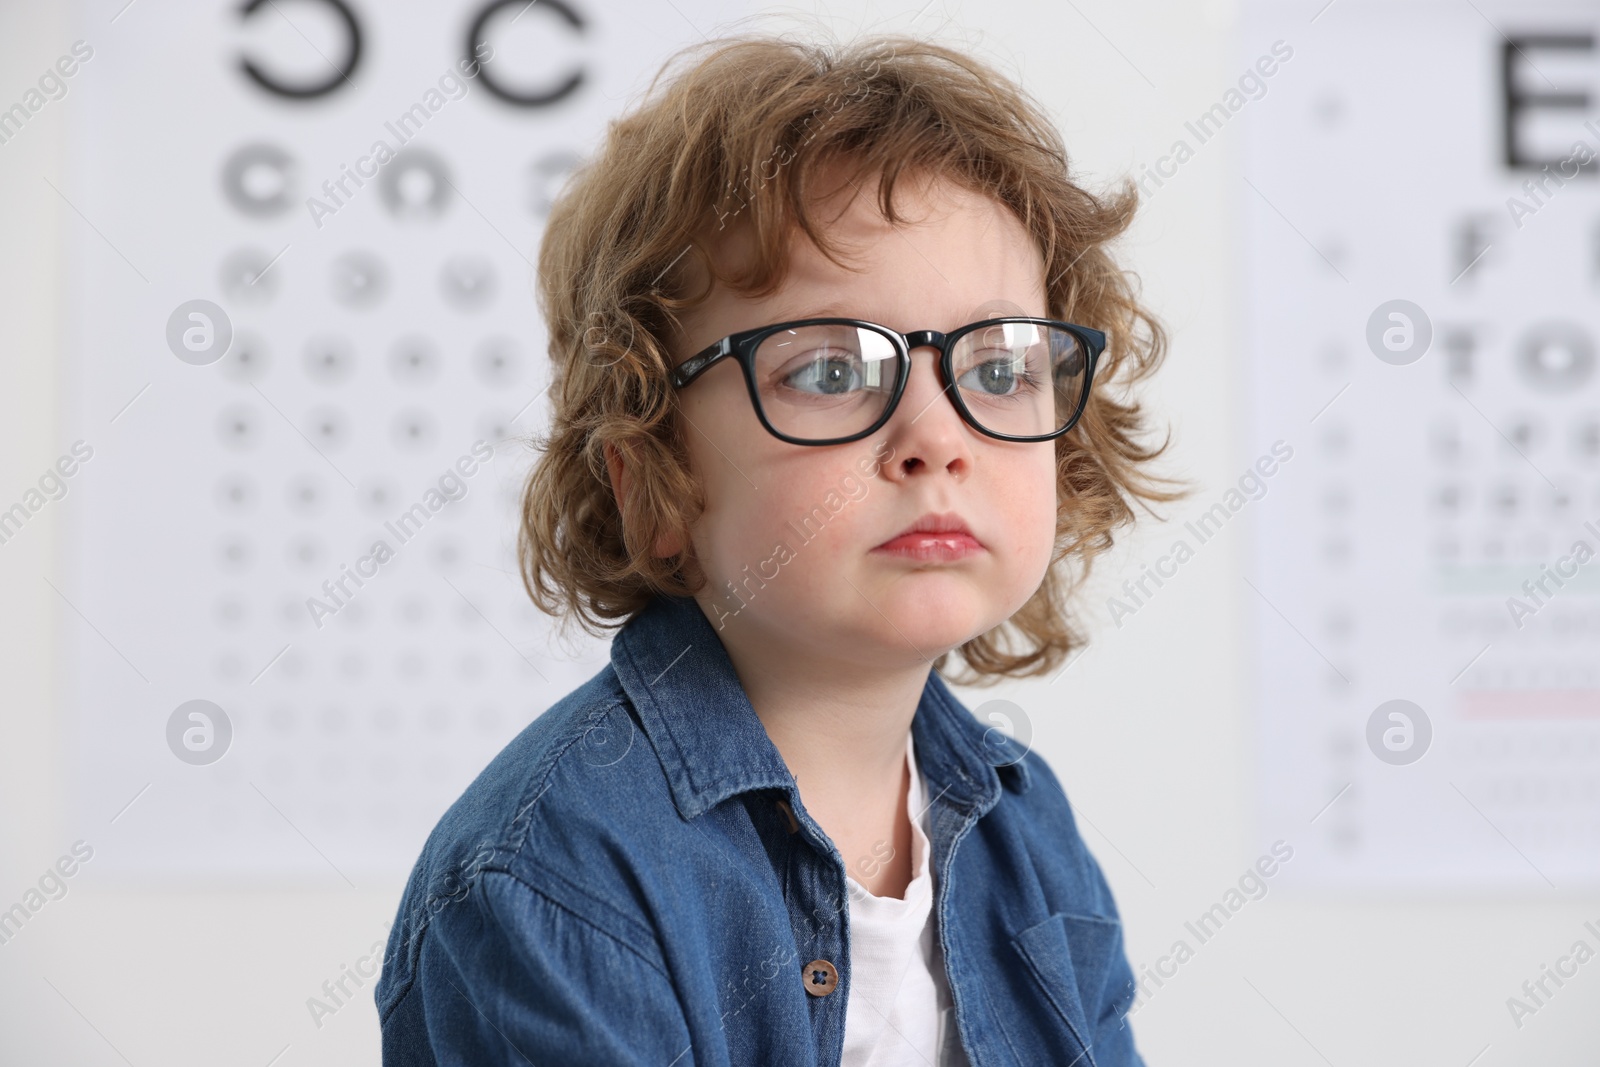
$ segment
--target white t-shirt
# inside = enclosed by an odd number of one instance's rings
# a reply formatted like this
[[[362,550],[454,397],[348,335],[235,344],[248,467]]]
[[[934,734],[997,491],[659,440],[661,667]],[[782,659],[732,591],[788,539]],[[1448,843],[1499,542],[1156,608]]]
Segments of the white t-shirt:
[[[907,808],[912,824],[911,862],[913,877],[902,898],[875,896],[849,876],[849,955],[850,977],[842,1067],[969,1067],[956,1034],[954,1014],[932,909],[934,890],[930,845],[931,821],[927,787],[919,773],[909,730],[906,754],[910,771]]]

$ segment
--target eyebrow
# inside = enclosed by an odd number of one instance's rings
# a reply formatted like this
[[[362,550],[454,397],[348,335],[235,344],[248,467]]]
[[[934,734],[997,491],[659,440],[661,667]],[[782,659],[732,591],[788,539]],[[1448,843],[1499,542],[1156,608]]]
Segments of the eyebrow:
[[[815,308],[808,307],[790,312],[778,312],[779,317],[773,317],[770,322],[786,322],[814,318],[842,318],[862,320],[882,324],[883,320],[871,314],[863,314],[856,309],[830,302]]]
[[[780,313],[781,317],[773,318],[773,322],[783,322],[814,318],[842,318],[857,319],[874,322],[880,321],[868,315],[859,314],[856,310],[833,304],[827,304],[817,308],[807,308],[787,313]]]

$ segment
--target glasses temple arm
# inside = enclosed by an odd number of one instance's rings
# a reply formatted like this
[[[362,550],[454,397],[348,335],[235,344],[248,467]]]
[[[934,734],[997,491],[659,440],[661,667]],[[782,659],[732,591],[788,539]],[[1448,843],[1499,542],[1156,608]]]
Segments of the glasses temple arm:
[[[732,347],[727,337],[694,355],[674,369],[671,376],[672,383],[679,388],[687,385],[717,361],[732,352]]]

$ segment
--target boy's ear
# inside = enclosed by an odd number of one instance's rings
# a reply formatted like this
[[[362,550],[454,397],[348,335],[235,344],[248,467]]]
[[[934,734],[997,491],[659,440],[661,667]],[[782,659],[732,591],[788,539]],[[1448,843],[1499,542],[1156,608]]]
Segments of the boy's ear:
[[[627,469],[620,451],[611,442],[604,442],[603,447],[609,474],[619,513],[626,519],[624,505],[631,483],[631,474]],[[658,557],[665,557],[677,554],[681,549],[681,540],[662,533],[654,546],[652,554]]]
[[[623,512],[623,506],[630,483],[628,473],[623,463],[619,450],[611,442],[604,442],[603,447],[612,486],[619,513]]]

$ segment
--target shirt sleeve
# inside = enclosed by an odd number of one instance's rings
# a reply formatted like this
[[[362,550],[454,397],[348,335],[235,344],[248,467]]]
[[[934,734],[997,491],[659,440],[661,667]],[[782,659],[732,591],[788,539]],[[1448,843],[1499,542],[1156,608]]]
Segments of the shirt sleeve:
[[[1112,952],[1103,989],[1104,996],[1093,1024],[1095,1031],[1092,1039],[1096,1062],[1105,1067],[1146,1067],[1136,1047],[1128,1015],[1136,994],[1135,977],[1127,959],[1125,945],[1121,936],[1119,919],[1119,934]]]
[[[1145,1067],[1145,1063],[1137,1049],[1128,1016],[1137,992],[1135,975],[1127,958],[1120,913],[1102,867],[1078,831],[1071,803],[1054,772],[1042,758],[1029,765],[1045,778],[1047,786],[1062,804],[1068,853],[1080,864],[1086,878],[1090,904],[1094,911],[1115,924],[1115,936],[1107,940],[1104,980],[1098,986],[1098,996],[1086,996],[1084,1006],[1092,1033],[1086,1036],[1096,1063],[1103,1067]]]
[[[689,1067],[694,1063],[687,1024],[673,985],[660,960],[587,920],[538,890],[504,872],[482,872],[469,893],[435,913],[422,938],[416,983],[407,995],[420,997],[428,1056],[404,1055],[405,1062],[434,1062],[438,1067],[561,1064],[573,1067]]]

